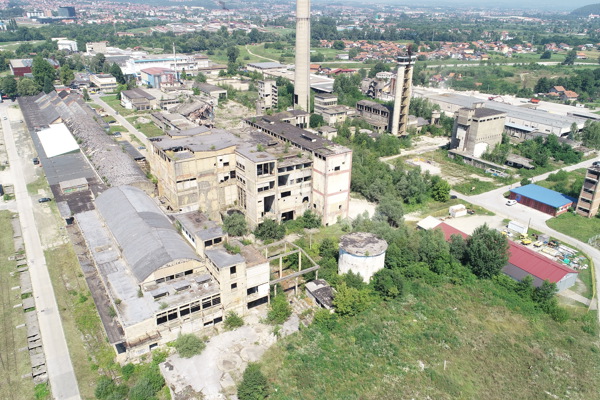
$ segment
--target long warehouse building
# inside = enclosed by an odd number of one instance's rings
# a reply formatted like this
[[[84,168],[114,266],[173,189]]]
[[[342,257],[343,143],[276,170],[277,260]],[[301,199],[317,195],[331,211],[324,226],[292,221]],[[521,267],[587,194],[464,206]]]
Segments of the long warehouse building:
[[[518,106],[494,101],[484,100],[471,96],[453,93],[445,93],[441,94],[420,90],[414,90],[414,96],[426,98],[431,102],[440,106],[441,110],[453,116],[455,112],[462,108],[474,108],[474,104],[479,103],[484,103],[485,108],[496,110],[507,114],[505,125],[507,131],[524,134],[534,132],[540,132],[544,134],[553,134],[560,136],[569,134],[572,124],[575,123],[579,129],[583,129],[586,118],[567,115],[561,115],[552,113],[542,110],[531,108],[529,104],[525,104]]]

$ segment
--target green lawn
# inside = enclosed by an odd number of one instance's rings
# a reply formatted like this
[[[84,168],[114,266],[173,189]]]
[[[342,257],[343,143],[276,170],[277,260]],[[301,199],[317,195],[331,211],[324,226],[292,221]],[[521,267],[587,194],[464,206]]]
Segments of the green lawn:
[[[102,100],[121,115],[126,116],[126,115],[130,115],[135,113],[135,110],[130,110],[125,108],[121,106],[119,98],[118,100],[115,95],[109,95],[107,96],[101,96],[100,99]]]
[[[549,227],[555,230],[577,239],[585,243],[592,237],[600,234],[600,218],[597,217],[589,219],[573,213],[569,212],[548,220],[546,223]]]
[[[111,125],[109,131],[110,133],[119,132],[127,132],[127,129],[124,127],[120,125]]]

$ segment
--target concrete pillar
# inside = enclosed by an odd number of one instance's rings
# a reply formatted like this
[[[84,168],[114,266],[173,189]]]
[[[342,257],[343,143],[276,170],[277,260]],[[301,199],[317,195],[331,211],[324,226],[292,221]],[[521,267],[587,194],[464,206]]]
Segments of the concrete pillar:
[[[309,112],[310,110],[310,96],[309,98],[310,84],[309,78],[310,72],[310,0],[297,0],[296,17],[296,43],[295,66],[294,91],[294,108],[303,110]]]
[[[282,257],[280,257],[279,260],[279,278],[283,277],[282,276]]]
[[[405,65],[400,64],[398,65],[397,74],[395,88],[395,95],[394,104],[391,134],[398,137],[399,131],[399,127],[401,108],[403,89],[404,76],[405,70]]]

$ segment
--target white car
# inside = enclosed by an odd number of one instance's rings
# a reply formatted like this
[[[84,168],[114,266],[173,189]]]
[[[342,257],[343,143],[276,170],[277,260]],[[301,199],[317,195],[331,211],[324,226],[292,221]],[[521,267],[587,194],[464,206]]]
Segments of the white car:
[[[517,201],[515,200],[510,199],[512,200],[508,200],[506,203],[507,206],[511,206],[517,204]]]

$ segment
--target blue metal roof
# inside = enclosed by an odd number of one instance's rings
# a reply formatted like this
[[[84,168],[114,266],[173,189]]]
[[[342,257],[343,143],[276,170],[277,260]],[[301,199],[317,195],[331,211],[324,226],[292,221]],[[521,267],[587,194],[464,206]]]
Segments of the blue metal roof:
[[[577,199],[571,197],[535,184],[530,184],[509,190],[510,192],[529,198],[543,204],[556,208],[564,206],[570,203],[576,203]]]

